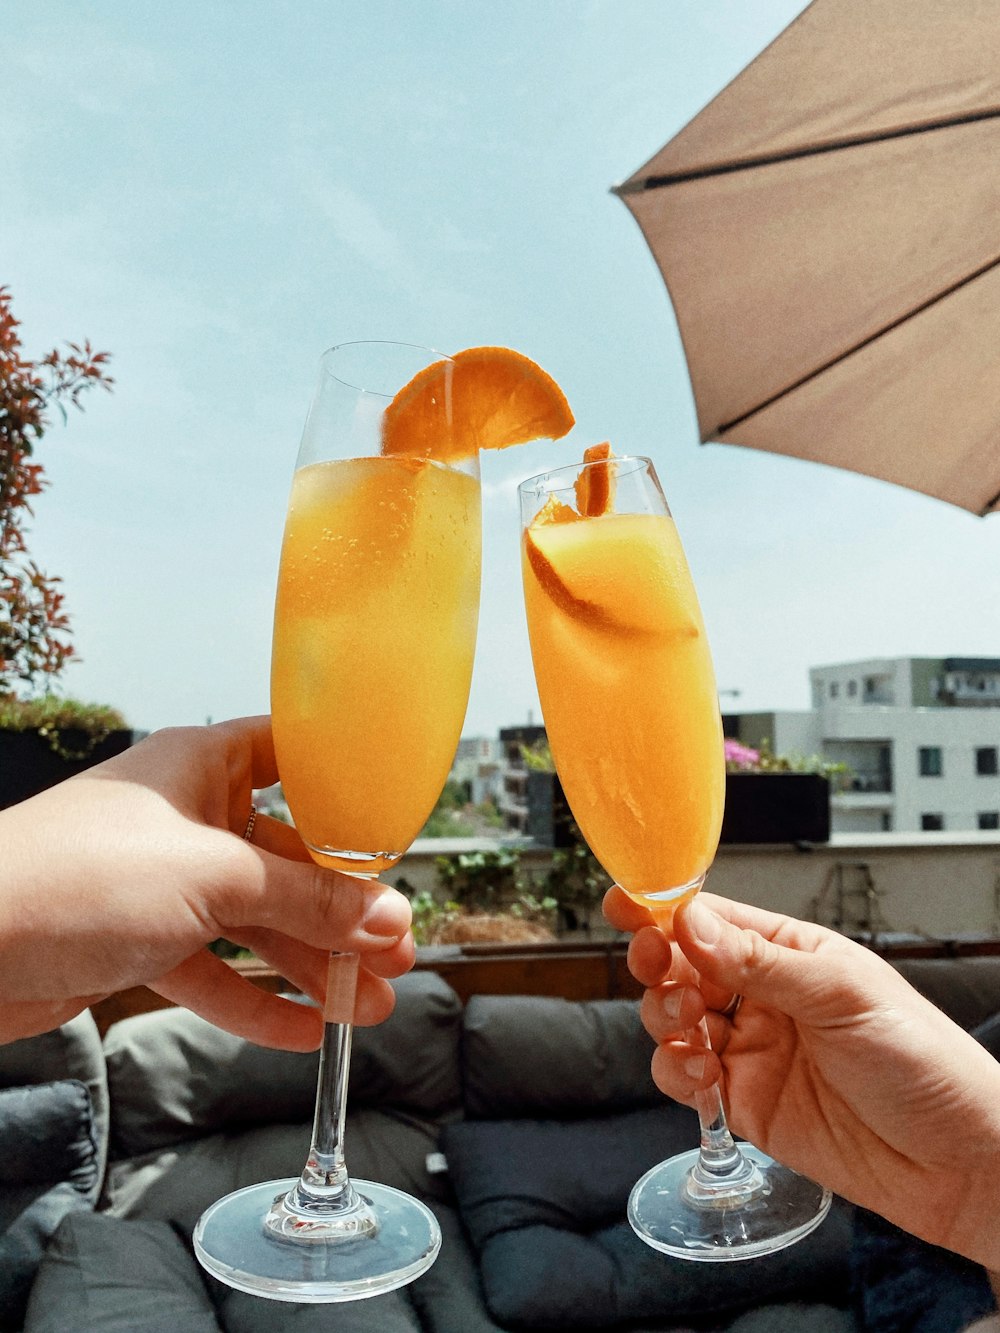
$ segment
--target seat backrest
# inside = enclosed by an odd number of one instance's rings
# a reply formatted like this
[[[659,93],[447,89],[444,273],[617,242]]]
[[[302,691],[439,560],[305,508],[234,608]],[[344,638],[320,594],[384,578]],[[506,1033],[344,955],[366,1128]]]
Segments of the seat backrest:
[[[319,1055],[266,1049],[229,1034],[184,1009],[167,1009],[138,1015],[111,1026],[104,1042],[111,1099],[111,1152],[116,1159],[133,1157],[218,1131],[275,1123],[300,1123],[312,1118]],[[393,1015],[377,1028],[355,1028],[349,1089],[352,1108],[372,1105],[409,1111],[432,1119],[455,1110],[461,1103],[458,1051],[462,1006],[455,992],[437,974],[420,972],[407,975],[393,983],[398,1001]]]

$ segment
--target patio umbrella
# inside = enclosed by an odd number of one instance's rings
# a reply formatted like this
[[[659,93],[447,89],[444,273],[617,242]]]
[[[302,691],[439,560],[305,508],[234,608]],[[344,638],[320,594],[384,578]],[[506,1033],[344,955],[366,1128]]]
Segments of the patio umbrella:
[[[674,306],[690,372],[702,440],[726,442],[821,462],[894,482],[982,514],[1000,509],[1000,0],[815,0],[782,34],[673,139],[616,190],[634,215],[661,270]]]

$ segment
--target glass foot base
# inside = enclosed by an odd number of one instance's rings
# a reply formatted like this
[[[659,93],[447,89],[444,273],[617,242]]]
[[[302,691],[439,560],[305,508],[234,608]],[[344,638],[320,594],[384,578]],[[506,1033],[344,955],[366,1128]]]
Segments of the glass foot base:
[[[628,1220],[639,1237],[652,1247],[678,1258],[700,1261],[728,1261],[755,1258],[778,1251],[804,1238],[822,1222],[831,1206],[831,1192],[778,1163],[752,1145],[740,1143],[740,1150],[750,1169],[736,1190],[706,1189],[690,1176],[700,1157],[697,1150],[673,1158],[651,1169],[634,1187],[628,1203]]]
[[[441,1242],[440,1229],[432,1212],[418,1200],[389,1186],[361,1180],[352,1182],[374,1219],[374,1231],[366,1227],[343,1238],[317,1238],[314,1229],[303,1235],[276,1235],[265,1229],[264,1221],[279,1198],[298,1183],[296,1179],[266,1182],[236,1191],[210,1206],[199,1220],[193,1236],[196,1256],[210,1274],[240,1291],[277,1300],[304,1303],[327,1303],[356,1300],[382,1294],[407,1284],[427,1270],[437,1257]]]

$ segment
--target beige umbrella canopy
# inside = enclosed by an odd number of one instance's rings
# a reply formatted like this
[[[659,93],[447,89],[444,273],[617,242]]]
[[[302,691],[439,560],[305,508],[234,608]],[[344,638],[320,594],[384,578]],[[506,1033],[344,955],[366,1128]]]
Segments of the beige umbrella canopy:
[[[980,514],[1000,510],[1000,0],[815,0],[776,40],[649,162],[616,189],[636,219],[668,285],[687,356],[702,439],[728,442],[838,466],[912,488]]]

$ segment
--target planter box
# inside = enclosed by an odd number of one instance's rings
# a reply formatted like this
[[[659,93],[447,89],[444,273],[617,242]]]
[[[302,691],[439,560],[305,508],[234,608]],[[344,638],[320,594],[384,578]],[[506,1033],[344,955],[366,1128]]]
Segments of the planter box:
[[[830,835],[830,795],[828,778],[817,773],[727,773],[725,810],[721,836],[722,843],[770,843],[827,842]],[[529,772],[527,788],[529,812],[526,832],[540,846],[567,848],[576,841],[575,826],[558,777],[544,772]]]
[[[542,771],[529,771],[527,782],[528,815],[526,833],[540,846],[564,849],[574,845],[577,840],[574,821],[557,774]]]
[[[727,773],[725,810],[721,839],[723,843],[768,843],[827,842],[830,835],[830,795],[828,778],[818,773]]]
[[[35,730],[11,731],[0,729],[0,810],[28,798],[129,748],[134,742],[134,732],[130,730],[112,732],[82,760],[67,760],[53,751],[48,740]],[[66,729],[61,732],[61,743],[71,752],[84,751],[89,739],[84,732]]]

